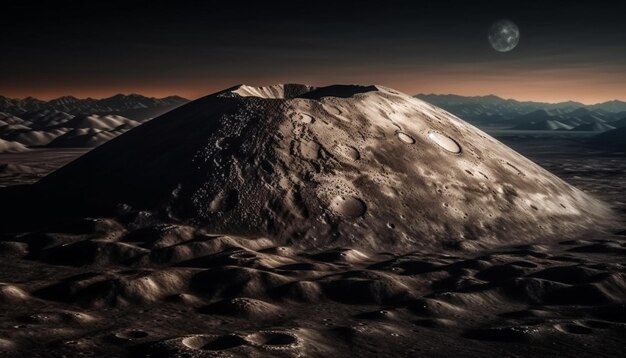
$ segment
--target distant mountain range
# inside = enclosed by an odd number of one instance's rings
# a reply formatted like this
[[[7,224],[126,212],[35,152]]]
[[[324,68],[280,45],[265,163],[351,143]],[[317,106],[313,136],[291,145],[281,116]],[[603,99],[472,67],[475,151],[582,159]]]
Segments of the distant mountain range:
[[[496,127],[523,130],[564,130],[602,132],[626,126],[626,102],[615,100],[592,105],[587,105],[577,102],[570,101],[558,103],[546,103],[505,99],[492,95],[486,96],[468,97],[453,95],[417,94],[416,97],[442,108],[480,127]]]
[[[135,120],[142,120],[154,117],[190,101],[178,96],[172,96],[161,98],[148,97],[136,94],[118,94],[111,97],[100,99],[87,98],[81,99],[71,96],[65,96],[47,101],[37,99],[32,97],[28,97],[23,99],[11,99],[0,95],[0,112],[9,113],[20,117],[25,113],[43,110],[52,110],[61,111],[73,115],[109,114],[120,115],[131,118]]]
[[[0,95],[0,153],[25,151],[35,147],[95,147],[148,120],[189,102],[186,98],[175,96],[155,98],[134,94],[120,94],[104,99],[79,99],[69,95],[48,101],[29,97],[22,99],[11,99]],[[493,128],[519,130],[570,131],[592,132],[607,134],[596,142],[600,144],[612,143],[611,148],[623,148],[626,134],[626,102],[616,100],[593,105],[587,105],[577,102],[548,103],[520,101],[493,96],[467,97],[455,95],[420,94],[415,96],[444,109],[467,121],[485,129]]]
[[[105,99],[80,99],[68,96],[46,101],[30,97],[22,99],[11,99],[0,95],[0,152],[23,152],[35,147],[95,147],[133,128],[150,119],[158,116],[188,102],[185,98],[174,96],[162,98],[154,98],[133,94],[127,95],[119,94]]]

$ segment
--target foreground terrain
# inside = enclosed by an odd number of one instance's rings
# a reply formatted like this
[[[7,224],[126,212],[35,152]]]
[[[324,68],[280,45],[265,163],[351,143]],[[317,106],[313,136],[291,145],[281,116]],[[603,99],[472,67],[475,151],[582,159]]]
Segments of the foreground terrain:
[[[54,356],[246,357],[263,356],[290,357],[361,356],[376,357],[453,356],[617,356],[626,346],[626,232],[599,233],[584,237],[561,237],[535,244],[499,247],[488,251],[413,252],[403,255],[361,251],[343,247],[317,252],[303,252],[289,246],[278,246],[267,238],[219,236],[190,227],[156,222],[146,213],[130,211],[113,218],[82,220],[39,232],[4,235],[1,242],[0,289],[0,348],[3,356],[49,357]],[[626,206],[626,157],[587,150],[572,139],[506,135],[499,139],[576,186],[607,201],[623,213]],[[44,151],[0,156],[4,168],[2,185],[30,182],[81,153],[77,151]]]

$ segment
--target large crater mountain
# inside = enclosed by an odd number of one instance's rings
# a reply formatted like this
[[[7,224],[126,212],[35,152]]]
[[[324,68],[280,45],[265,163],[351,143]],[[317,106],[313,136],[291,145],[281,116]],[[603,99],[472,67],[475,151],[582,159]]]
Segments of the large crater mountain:
[[[476,248],[514,242],[526,243],[546,238],[579,234],[593,226],[606,224],[612,217],[611,211],[602,203],[573,187],[473,126],[443,110],[411,96],[380,86],[333,86],[318,88],[304,85],[289,84],[264,87],[238,86],[198,99],[123,134],[46,177],[26,190],[33,216],[59,219],[80,216],[114,216],[120,209],[149,211],[158,219],[195,224],[215,233],[270,237],[305,247],[347,246],[383,250],[405,250],[426,247]]]

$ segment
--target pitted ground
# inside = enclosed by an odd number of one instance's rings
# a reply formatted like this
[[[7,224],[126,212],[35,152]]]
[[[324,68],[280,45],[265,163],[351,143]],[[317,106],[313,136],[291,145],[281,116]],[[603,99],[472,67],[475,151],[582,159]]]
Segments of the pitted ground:
[[[84,220],[41,233],[2,237],[0,278],[0,348],[3,356],[47,357],[51,356],[250,357],[318,357],[339,356],[396,357],[465,355],[470,356],[611,356],[624,349],[626,325],[626,237],[624,233],[539,245],[504,247],[477,254],[414,252],[399,256],[340,248],[314,252],[301,252],[289,247],[278,247],[269,239],[210,235],[186,226],[147,224],[147,217],[128,215],[121,219]]]
[[[615,216],[607,207],[471,125],[434,106],[391,89],[378,86],[332,86],[314,89],[301,85],[282,85],[266,87],[241,86],[198,99],[132,130],[103,145],[38,181],[31,187],[0,192],[0,200],[13,202],[0,210],[14,227],[30,229],[31,223],[54,222],[61,218],[111,217],[121,206],[150,211],[160,218],[209,228],[216,234],[274,237],[276,244],[319,250],[338,245],[373,251],[406,252],[410,250],[484,249],[501,245],[524,244],[556,237],[582,234],[592,226],[610,226]]]
[[[191,227],[158,225],[145,213],[127,213],[114,220],[83,220],[29,235],[4,235],[0,243],[0,355],[9,357],[158,356],[311,357],[346,356],[380,357],[519,356],[614,357],[624,352],[626,325],[626,236],[600,233],[583,237],[563,237],[546,244],[502,247],[470,254],[459,251],[419,251],[400,256],[343,248],[304,253],[293,247],[277,246],[269,239],[208,235]],[[521,140],[506,139],[506,143],[570,183],[609,202],[619,210],[625,209],[626,158],[609,154],[584,152],[579,145],[528,138]],[[48,152],[40,161],[30,153],[28,166],[46,167],[55,154]],[[349,215],[360,207],[339,201],[336,206]],[[354,151],[344,148],[345,158],[353,161]],[[288,198],[298,208],[298,196]]]
[[[273,247],[271,240],[229,237],[212,237],[187,227],[168,227],[151,224],[148,215],[126,216],[119,221],[86,221],[50,230],[58,233],[3,237],[0,276],[0,348],[4,356],[220,356],[347,356],[396,357],[465,355],[470,356],[614,356],[625,347],[626,313],[624,278],[626,267],[626,241],[622,235],[597,236],[551,244],[504,248],[475,254],[418,252],[400,257],[342,249],[307,254],[288,247]],[[624,201],[624,193],[616,188],[623,172],[623,159],[611,156],[614,180],[607,174],[592,181],[603,159],[574,157],[547,159],[561,176],[610,199],[617,206]]]

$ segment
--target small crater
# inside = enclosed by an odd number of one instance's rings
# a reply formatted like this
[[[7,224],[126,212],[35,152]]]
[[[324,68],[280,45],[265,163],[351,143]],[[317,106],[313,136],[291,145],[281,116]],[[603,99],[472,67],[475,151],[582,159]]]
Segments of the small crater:
[[[349,146],[340,145],[335,147],[335,152],[346,159],[350,160],[351,161],[356,161],[360,159],[360,154],[359,152],[356,148]]]
[[[335,197],[331,202],[330,206],[331,210],[341,217],[348,218],[356,218],[364,215],[366,211],[366,206],[364,202],[360,199],[355,197],[349,196],[344,196],[340,195]]]
[[[327,112],[332,114],[335,115],[341,115],[342,113],[341,109],[335,106],[324,104],[323,107]]]
[[[115,337],[119,339],[126,340],[142,339],[148,336],[148,333],[140,330],[126,330],[128,331],[124,331],[115,333]]]
[[[458,154],[461,152],[461,147],[456,141],[449,137],[439,132],[435,131],[430,131],[428,134],[428,138],[445,150],[451,153]]]
[[[410,144],[414,144],[415,142],[415,141],[412,137],[405,133],[401,132],[397,132],[397,135],[400,140],[405,143]]]

